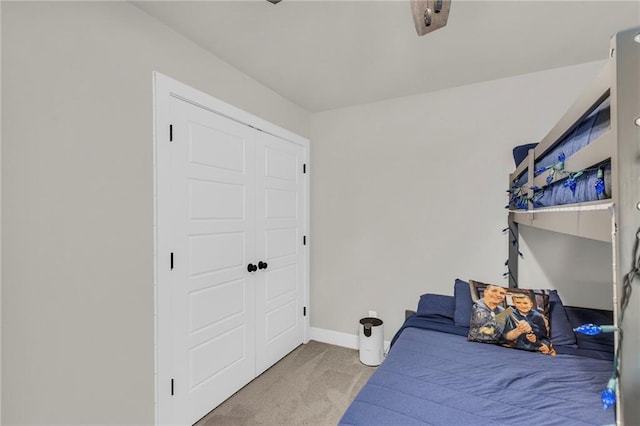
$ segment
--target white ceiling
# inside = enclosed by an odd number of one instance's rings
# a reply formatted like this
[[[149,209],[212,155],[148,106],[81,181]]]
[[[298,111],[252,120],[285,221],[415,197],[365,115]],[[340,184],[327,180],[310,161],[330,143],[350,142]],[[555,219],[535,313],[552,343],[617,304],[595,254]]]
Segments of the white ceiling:
[[[309,111],[315,112],[452,87],[547,69],[604,59],[609,55],[609,37],[618,30],[640,24],[640,1],[521,1],[452,0],[448,26],[421,37],[417,36],[413,24],[409,0],[375,1],[334,1],[284,0],[275,6],[265,0],[235,1],[135,1],[137,6],[238,69]]]

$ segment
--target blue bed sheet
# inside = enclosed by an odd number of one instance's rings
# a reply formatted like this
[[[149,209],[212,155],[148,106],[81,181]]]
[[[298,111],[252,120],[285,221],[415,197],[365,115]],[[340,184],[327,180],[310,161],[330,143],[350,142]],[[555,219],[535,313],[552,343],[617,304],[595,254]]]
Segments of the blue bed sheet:
[[[593,170],[587,171],[582,175],[576,179],[576,186],[573,192],[564,184],[566,180],[560,181],[548,186],[541,191],[539,196],[535,197],[536,203],[536,207],[549,207],[581,202],[585,202],[601,200],[610,198],[610,173],[611,167],[609,163],[602,167],[604,175],[603,178],[605,185],[604,193],[599,194],[595,187],[598,180],[598,170]]]
[[[612,373],[612,362],[577,355],[559,354],[555,357],[493,345],[471,342],[461,335],[433,330],[408,327],[399,335],[386,358],[357,396],[340,421],[340,425],[517,425],[530,424],[559,425],[605,425],[615,423],[614,411],[602,409],[600,395]]]
[[[539,171],[558,163],[560,155],[564,155],[567,159],[580,150],[588,145],[610,129],[610,100],[607,98],[590,113],[585,117],[553,148],[535,162],[535,176],[540,175]],[[604,194],[598,194],[594,187],[597,180],[597,170],[589,170],[577,180],[577,187],[574,192],[564,185],[564,181],[557,182],[545,188],[543,196],[539,198],[537,207],[546,207],[574,203],[594,201],[602,199],[610,198],[610,183],[608,177],[610,173],[610,161],[606,161],[603,166],[606,174]],[[514,157],[517,167],[518,161],[522,161],[522,155],[525,148],[533,146],[533,143],[514,148]],[[529,179],[526,172],[518,178],[512,187],[519,188],[525,185]],[[541,173],[548,174],[548,170]]]
[[[593,111],[580,121],[578,125],[563,138],[561,142],[547,153],[535,163],[535,170],[553,165],[558,162],[558,157],[563,153],[567,159],[575,153],[589,144],[610,129],[610,101],[608,97]]]

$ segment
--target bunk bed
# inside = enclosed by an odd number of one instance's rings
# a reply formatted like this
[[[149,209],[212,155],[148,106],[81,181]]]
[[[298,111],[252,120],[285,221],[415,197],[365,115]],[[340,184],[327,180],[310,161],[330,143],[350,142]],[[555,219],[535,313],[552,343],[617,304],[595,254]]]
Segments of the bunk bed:
[[[340,421],[340,425],[413,424],[600,424],[640,424],[640,290],[632,291],[640,271],[638,244],[640,237],[640,27],[619,31],[611,39],[610,58],[601,73],[540,142],[514,150],[517,166],[509,178],[508,231],[510,235],[508,269],[509,287],[517,291],[519,226],[526,226],[610,243],[612,250],[612,288],[613,308],[611,312],[564,306],[556,291],[548,291],[550,333],[557,355],[548,357],[535,353],[468,341],[469,311],[473,298],[468,295],[469,284],[457,279],[452,296],[426,294],[422,296],[415,313],[411,313],[394,338],[387,357],[357,396]],[[573,329],[584,322],[605,325],[612,334],[588,337],[577,335]],[[607,401],[616,408],[604,410],[600,403],[602,389],[616,402]]]

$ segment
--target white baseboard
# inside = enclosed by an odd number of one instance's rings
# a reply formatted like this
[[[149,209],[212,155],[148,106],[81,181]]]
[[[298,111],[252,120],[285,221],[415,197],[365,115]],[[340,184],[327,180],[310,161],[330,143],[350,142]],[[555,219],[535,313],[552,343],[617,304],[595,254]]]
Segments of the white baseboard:
[[[358,336],[346,333],[312,327],[310,327],[310,339],[324,343],[355,349],[358,349]]]
[[[309,327],[309,339],[320,342],[353,349],[359,349],[359,337],[356,335],[313,327]],[[384,340],[385,355],[387,353],[391,342]]]

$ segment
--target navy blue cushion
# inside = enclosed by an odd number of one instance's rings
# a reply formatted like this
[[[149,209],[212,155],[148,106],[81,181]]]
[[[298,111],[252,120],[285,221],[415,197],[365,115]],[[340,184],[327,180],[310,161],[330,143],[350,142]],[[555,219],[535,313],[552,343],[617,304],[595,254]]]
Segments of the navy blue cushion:
[[[454,286],[455,309],[454,312],[454,324],[460,326],[469,327],[470,323],[473,303],[469,283],[456,278]]]
[[[550,315],[549,315],[551,339],[555,346],[568,346],[576,344],[576,336],[563,304],[556,290],[549,290],[550,310]]]
[[[592,323],[598,325],[613,325],[613,312],[608,310],[603,310],[574,307],[565,307],[566,313],[573,328],[579,327],[580,325]],[[594,350],[606,352],[613,352],[614,348],[614,333],[605,333],[593,336],[590,336],[575,332],[578,348]]]
[[[440,295],[436,294],[428,294],[421,295],[419,302],[416,315],[421,316],[436,316],[453,319],[455,307],[455,300],[453,296]]]
[[[516,146],[513,150],[513,156],[516,167],[527,157],[529,149],[535,148],[537,145],[537,143],[529,143],[531,144],[527,144]]]

